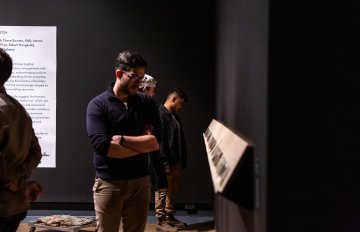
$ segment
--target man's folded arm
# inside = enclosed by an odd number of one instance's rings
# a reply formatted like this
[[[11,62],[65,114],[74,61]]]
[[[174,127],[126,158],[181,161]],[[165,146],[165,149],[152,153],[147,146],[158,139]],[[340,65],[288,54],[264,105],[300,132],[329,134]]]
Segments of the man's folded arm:
[[[159,144],[157,141],[156,137],[152,135],[132,136],[120,135],[116,135],[112,137],[112,140],[108,151],[107,156],[113,158],[125,158],[133,156],[142,153],[147,153],[153,151],[159,150]]]

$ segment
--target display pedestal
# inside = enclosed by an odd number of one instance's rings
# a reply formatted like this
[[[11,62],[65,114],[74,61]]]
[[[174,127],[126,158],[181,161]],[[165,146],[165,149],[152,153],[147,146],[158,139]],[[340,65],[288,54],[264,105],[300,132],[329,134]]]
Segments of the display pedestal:
[[[238,135],[221,123],[213,119],[212,121],[204,134],[203,133],[207,154],[214,189],[214,193],[223,197],[235,203],[234,205],[242,208],[249,212],[253,211],[255,207],[255,177],[254,173],[255,169],[254,163],[253,147],[251,143]],[[219,215],[218,211],[222,211],[222,204],[216,204],[215,215]]]

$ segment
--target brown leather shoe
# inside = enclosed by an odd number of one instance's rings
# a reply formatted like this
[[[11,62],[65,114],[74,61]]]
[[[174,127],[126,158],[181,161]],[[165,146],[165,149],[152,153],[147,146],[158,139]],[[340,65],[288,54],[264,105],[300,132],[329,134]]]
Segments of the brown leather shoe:
[[[167,216],[166,218],[166,222],[171,226],[174,228],[179,229],[183,229],[187,228],[188,225],[185,223],[177,219],[173,216]]]
[[[156,226],[156,231],[159,232],[177,232],[178,230],[170,225],[168,224],[166,220],[161,220],[163,221],[158,221],[158,224]]]

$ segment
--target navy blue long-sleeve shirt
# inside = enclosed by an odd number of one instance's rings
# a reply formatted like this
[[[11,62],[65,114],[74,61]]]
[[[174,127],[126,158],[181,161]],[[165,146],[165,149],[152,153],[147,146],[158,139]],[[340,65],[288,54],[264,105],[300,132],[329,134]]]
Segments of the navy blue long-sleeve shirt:
[[[107,155],[113,135],[138,136],[144,135],[145,128],[149,125],[153,125],[153,134],[157,139],[160,144],[161,140],[161,121],[157,105],[154,99],[142,93],[137,93],[133,96],[129,96],[127,108],[124,103],[116,97],[113,91],[114,82],[107,88],[107,90],[94,98],[89,102],[87,110],[87,132],[94,150],[94,164],[96,171],[96,177],[109,180],[124,180],[138,178],[148,175],[149,158],[147,153],[137,155],[127,158],[109,158]]]

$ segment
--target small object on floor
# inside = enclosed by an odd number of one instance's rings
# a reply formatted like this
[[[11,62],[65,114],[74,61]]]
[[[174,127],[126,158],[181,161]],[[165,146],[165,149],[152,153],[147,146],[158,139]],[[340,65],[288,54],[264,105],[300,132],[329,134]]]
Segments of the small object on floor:
[[[44,225],[58,227],[62,227],[77,226],[86,225],[94,222],[96,218],[92,217],[78,217],[67,215],[49,215],[51,216],[46,216],[38,218],[36,221],[38,223],[43,223]]]
[[[29,230],[29,232],[33,232],[37,229],[35,228],[40,228],[50,230],[73,232],[77,232],[87,227],[93,226],[97,225],[94,217],[78,217],[67,215],[52,215],[50,216],[46,216],[38,218],[36,221],[32,221],[28,222]]]
[[[170,225],[168,224],[166,220],[159,220],[157,225],[156,226],[156,232],[177,232],[178,230]]]

